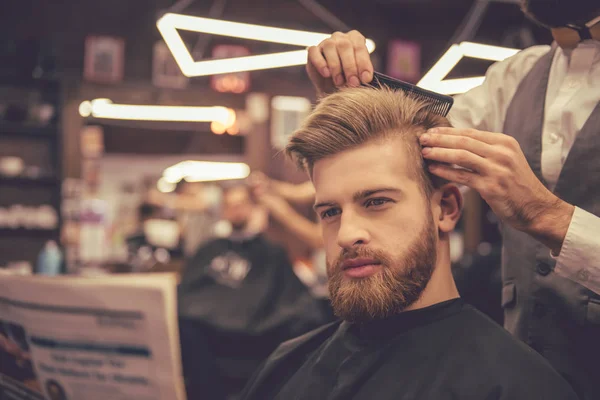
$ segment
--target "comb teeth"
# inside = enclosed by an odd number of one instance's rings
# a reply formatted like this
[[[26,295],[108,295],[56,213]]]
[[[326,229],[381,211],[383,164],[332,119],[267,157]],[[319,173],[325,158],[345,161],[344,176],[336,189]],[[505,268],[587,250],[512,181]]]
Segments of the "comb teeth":
[[[454,99],[450,96],[444,95],[421,88],[414,85],[385,75],[377,72],[374,72],[373,82],[369,85],[376,87],[386,86],[394,90],[401,90],[413,98],[427,103],[426,110],[433,113],[446,117],[452,107]]]

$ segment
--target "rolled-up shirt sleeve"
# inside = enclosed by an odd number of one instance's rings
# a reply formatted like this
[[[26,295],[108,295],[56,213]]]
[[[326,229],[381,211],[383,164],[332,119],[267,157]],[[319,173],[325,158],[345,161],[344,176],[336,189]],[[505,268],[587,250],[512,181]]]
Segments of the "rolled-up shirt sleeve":
[[[576,207],[559,255],[557,257],[553,256],[557,261],[555,269],[555,273],[576,282],[600,295],[600,217],[590,213],[580,208]]]

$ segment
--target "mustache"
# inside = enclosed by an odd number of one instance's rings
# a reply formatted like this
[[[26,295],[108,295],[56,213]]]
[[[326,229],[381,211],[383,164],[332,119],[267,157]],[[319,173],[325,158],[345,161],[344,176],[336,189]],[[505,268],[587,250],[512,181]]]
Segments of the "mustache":
[[[349,249],[344,249],[333,264],[336,271],[340,270],[343,263],[348,260],[359,258],[367,258],[375,260],[384,266],[389,265],[389,256],[381,251],[361,246]]]

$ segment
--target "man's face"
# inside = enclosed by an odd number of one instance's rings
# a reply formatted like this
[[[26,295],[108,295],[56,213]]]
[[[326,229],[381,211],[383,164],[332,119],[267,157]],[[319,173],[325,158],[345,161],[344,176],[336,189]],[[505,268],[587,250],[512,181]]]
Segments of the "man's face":
[[[231,189],[226,192],[223,201],[223,217],[230,222],[234,230],[243,230],[246,226],[250,217],[254,211],[254,207],[250,197],[249,191],[244,187],[240,186]]]
[[[327,258],[330,294],[335,314],[344,319],[355,322],[383,318],[398,313],[419,299],[432,274],[436,259],[437,228],[433,220],[430,204],[422,190],[422,184],[409,167],[415,160],[409,157],[403,139],[397,138],[389,141],[369,143],[316,162],[313,171],[313,179],[316,190],[316,210],[321,219]]]

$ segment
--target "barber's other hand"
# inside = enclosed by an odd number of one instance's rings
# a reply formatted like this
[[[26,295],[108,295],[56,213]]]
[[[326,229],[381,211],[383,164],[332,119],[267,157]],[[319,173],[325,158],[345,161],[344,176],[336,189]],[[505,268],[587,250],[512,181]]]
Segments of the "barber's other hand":
[[[335,32],[330,38],[326,39],[317,46],[309,46],[308,53],[307,72],[319,95],[325,95],[333,92],[338,88],[344,86],[356,87],[363,83],[369,83],[373,78],[373,69],[365,38],[360,32],[354,30],[347,33]]]
[[[270,178],[260,171],[253,171],[247,179],[247,183],[251,188],[255,196],[259,196],[271,189],[271,182]]]
[[[547,189],[532,171],[517,141],[506,134],[485,132],[470,129],[436,128],[420,136],[424,159],[436,161],[428,167],[431,173],[447,180],[465,185],[477,191],[501,220],[515,228],[531,235],[552,249],[554,254],[558,254],[567,232],[574,210],[573,206],[563,201]],[[466,169],[456,168],[453,164]]]
[[[289,205],[284,199],[279,196],[268,191],[257,193],[257,199],[258,203],[264,207],[270,212],[276,214],[282,214],[288,209]]]

